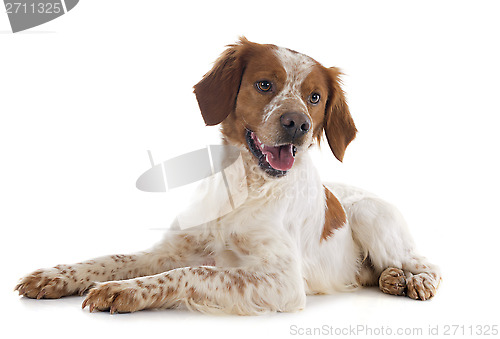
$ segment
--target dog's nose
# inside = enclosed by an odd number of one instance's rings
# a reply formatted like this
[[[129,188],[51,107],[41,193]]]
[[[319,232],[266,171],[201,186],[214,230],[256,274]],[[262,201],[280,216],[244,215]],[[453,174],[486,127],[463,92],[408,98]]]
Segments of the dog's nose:
[[[304,135],[309,131],[311,124],[309,117],[303,113],[291,112],[287,112],[281,116],[280,120],[282,126],[285,130],[292,138],[292,140],[300,137]]]

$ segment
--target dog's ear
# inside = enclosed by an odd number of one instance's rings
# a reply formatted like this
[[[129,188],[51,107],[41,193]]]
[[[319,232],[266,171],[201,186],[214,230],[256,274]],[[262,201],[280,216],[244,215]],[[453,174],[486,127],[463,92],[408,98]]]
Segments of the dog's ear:
[[[348,108],[344,93],[341,87],[341,82],[340,77],[341,73],[339,69],[335,67],[330,68],[325,68],[329,84],[329,95],[326,107],[323,126],[326,137],[330,147],[333,153],[338,160],[342,162],[346,148],[351,141],[355,138],[357,130]]]
[[[244,68],[245,64],[243,56],[243,52],[246,44],[251,44],[245,38],[241,38],[237,44],[230,45],[216,61],[213,67],[203,78],[199,83],[194,86],[194,91],[204,120],[207,125],[216,125],[220,123],[234,110]]]

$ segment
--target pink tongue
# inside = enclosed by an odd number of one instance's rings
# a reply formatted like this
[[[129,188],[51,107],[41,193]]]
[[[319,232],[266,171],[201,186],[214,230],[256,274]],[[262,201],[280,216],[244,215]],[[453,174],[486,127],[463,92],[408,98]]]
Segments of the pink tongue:
[[[292,149],[293,145],[289,144],[289,145],[278,146],[274,147],[263,145],[262,153],[267,155],[267,160],[272,167],[277,170],[287,171],[293,166],[294,160]]]

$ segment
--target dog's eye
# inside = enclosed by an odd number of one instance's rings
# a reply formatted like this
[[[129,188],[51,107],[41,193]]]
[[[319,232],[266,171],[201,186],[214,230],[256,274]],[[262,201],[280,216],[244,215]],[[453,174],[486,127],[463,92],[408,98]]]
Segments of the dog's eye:
[[[312,104],[317,104],[319,103],[321,98],[319,94],[317,93],[313,93],[309,98],[309,102]]]
[[[272,85],[270,81],[264,80],[260,80],[262,81],[258,81],[256,84],[257,89],[262,92],[267,92],[271,91],[272,87]]]

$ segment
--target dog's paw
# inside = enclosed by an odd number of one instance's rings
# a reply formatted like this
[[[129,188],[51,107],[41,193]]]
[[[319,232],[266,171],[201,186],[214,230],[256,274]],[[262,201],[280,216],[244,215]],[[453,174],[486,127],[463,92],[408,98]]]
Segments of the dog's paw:
[[[90,289],[88,294],[82,305],[82,309],[88,306],[91,313],[94,310],[105,311],[109,310],[112,315],[114,312],[123,313],[133,312],[147,308],[147,298],[146,293],[139,290],[137,286],[132,286],[127,282],[108,282],[100,284],[94,288]]]
[[[388,294],[404,296],[407,284],[406,278],[403,271],[401,269],[390,267],[383,271],[379,279],[379,287],[381,291]]]
[[[431,298],[436,294],[437,286],[436,280],[427,273],[419,273],[421,274],[414,275],[406,279],[407,283],[407,295],[411,298],[417,300],[427,300]]]
[[[37,298],[35,299],[47,298],[52,299],[75,294],[79,292],[83,292],[70,277],[61,273],[61,270],[54,268],[49,269],[42,269],[35,271],[21,279],[15,289],[20,295],[30,298]]]

